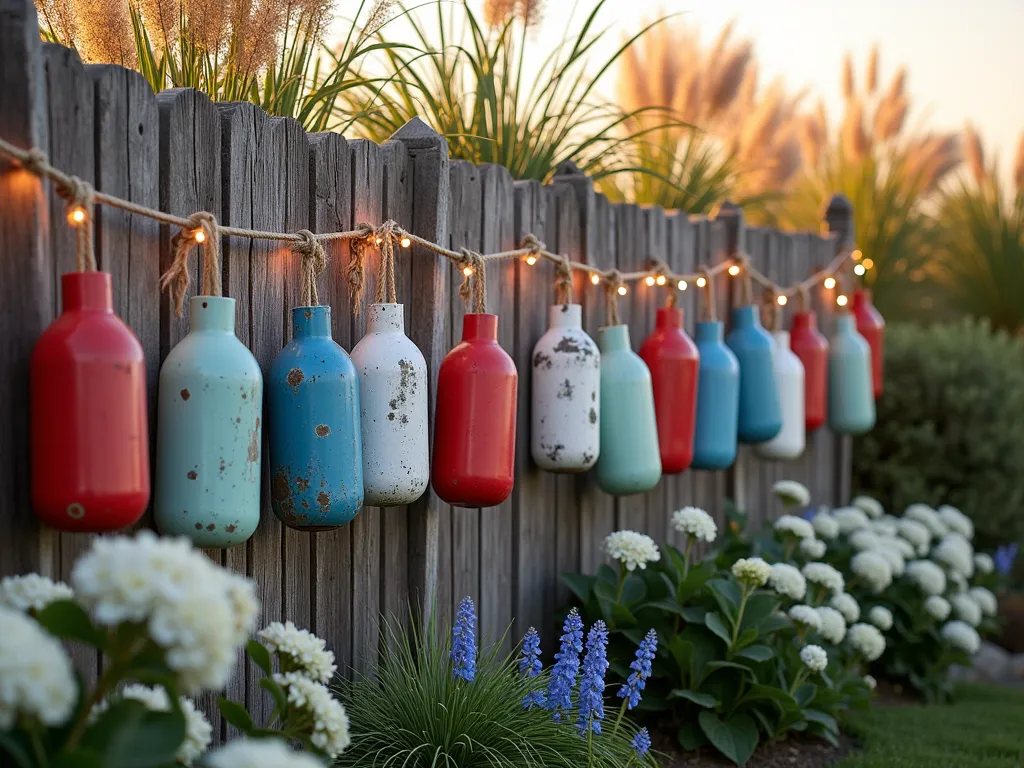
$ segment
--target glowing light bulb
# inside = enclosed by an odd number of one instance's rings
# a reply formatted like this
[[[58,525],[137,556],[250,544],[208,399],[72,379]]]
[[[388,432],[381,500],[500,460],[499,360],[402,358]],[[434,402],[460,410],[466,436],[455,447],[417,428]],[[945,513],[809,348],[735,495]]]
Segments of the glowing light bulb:
[[[618,294],[622,296],[626,295],[627,291],[627,290],[626,286],[619,286],[617,290]]]
[[[601,279],[599,275],[595,274],[594,273],[591,277],[591,281],[593,285],[597,285],[599,284]]]
[[[740,273],[740,269],[739,265],[733,264],[728,269],[728,273],[732,276],[736,276]]]
[[[863,257],[862,250],[857,249],[852,251],[851,255],[854,260],[859,261]]]
[[[863,264],[858,264],[854,266],[854,270],[855,274],[859,275],[865,275],[866,269]]]
[[[701,288],[705,287],[707,283],[706,279],[702,276],[698,277],[696,281],[696,285]]]
[[[827,290],[831,290],[835,288],[836,284],[836,279],[830,276],[824,280],[824,286]]]
[[[654,286],[655,284],[655,278],[652,276],[647,276],[645,279],[645,283],[649,286]]]
[[[203,243],[206,239],[206,235],[204,231],[200,229],[195,231],[193,236],[197,243]]]
[[[536,264],[538,259],[533,254],[526,256],[525,260],[528,265],[532,266]]]
[[[846,306],[848,300],[847,296],[841,294],[837,297],[836,302],[839,306]]]
[[[411,246],[411,239],[407,236],[403,236],[400,240],[400,244],[402,248],[407,248]]]
[[[85,209],[79,206],[75,206],[68,212],[68,218],[71,223],[75,224],[79,224],[85,221],[86,215]]]
[[[664,286],[667,281],[666,277],[663,275],[658,275],[655,282],[659,286]]]
[[[465,266],[463,270],[463,275],[467,277],[471,276],[473,273],[473,268],[469,266]]]
[[[687,282],[684,280],[679,280],[677,286],[680,291],[683,291],[687,289]]]
[[[779,295],[777,298],[777,302],[780,306],[784,306],[787,304],[788,300],[787,296],[783,295]]]
[[[863,259],[862,266],[867,270],[873,268],[874,264],[873,260],[869,258]]]
[[[378,237],[376,237],[375,240],[375,244],[379,247],[382,243],[383,242],[382,238]]]

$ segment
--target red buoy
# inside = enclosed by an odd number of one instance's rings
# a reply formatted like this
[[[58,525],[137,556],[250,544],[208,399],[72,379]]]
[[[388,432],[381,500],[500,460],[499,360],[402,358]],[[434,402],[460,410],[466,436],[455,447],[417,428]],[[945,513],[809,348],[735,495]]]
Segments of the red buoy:
[[[452,349],[442,362],[438,374],[431,480],[434,490],[443,501],[458,507],[486,507],[498,505],[509,496],[513,487],[517,398],[517,372],[513,360],[497,343],[497,315],[475,313],[464,315],[462,341]]]
[[[117,530],[137,523],[147,507],[150,494],[149,458],[144,354],[141,345],[129,327],[113,312],[111,275],[103,272],[79,272],[62,275],[63,312],[39,337],[30,358],[30,409],[32,502],[39,521],[58,530],[97,533]]]
[[[875,400],[881,396],[883,388],[884,333],[885,323],[884,318],[873,305],[870,290],[861,289],[854,292],[853,310],[856,320],[857,330],[869,344],[871,351],[871,360],[873,389]]]
[[[655,328],[640,346],[639,355],[651,371],[659,445],[663,474],[677,474],[688,468],[693,460],[699,356],[696,346],[683,329],[683,310],[675,307],[662,307],[657,309]]]
[[[793,316],[790,334],[790,349],[800,360],[805,370],[805,416],[806,430],[811,433],[825,424],[827,416],[827,386],[829,345],[827,339],[818,331],[816,315],[812,312],[797,312]]]

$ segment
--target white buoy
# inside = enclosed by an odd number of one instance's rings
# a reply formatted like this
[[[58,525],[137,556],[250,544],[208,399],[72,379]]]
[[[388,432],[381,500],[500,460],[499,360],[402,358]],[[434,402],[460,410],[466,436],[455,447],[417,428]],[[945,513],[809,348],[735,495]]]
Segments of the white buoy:
[[[805,374],[803,366],[798,357],[791,351],[789,332],[784,330],[777,330],[772,333],[776,344],[774,352],[774,374],[780,402],[782,417],[782,428],[773,440],[754,445],[755,454],[762,458],[772,460],[789,460],[797,458],[803,453],[805,446]]]

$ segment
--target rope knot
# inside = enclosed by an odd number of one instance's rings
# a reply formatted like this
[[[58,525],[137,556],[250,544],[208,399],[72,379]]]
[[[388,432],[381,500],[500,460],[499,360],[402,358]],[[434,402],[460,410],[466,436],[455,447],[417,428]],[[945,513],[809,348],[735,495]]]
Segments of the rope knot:
[[[345,274],[349,284],[350,304],[354,316],[358,318],[361,312],[362,297],[364,285],[365,250],[368,243],[375,238],[375,227],[365,222],[356,224],[355,230],[361,234],[350,241],[350,258],[345,270]]]
[[[33,147],[26,152],[26,157],[21,161],[24,168],[28,171],[40,177],[45,176],[45,172],[49,165],[48,158],[44,151],[36,147]]]
[[[541,252],[546,249],[546,245],[541,241],[532,233],[528,233],[522,237],[520,247],[529,251],[529,253],[538,258],[541,256]]]
[[[474,313],[486,313],[486,288],[485,263],[482,254],[467,248],[461,248],[457,263],[463,271],[463,281],[460,287],[460,296],[464,302],[469,303],[471,296],[474,301]]]
[[[559,261],[555,265],[556,276],[555,283],[556,303],[566,305],[572,303],[573,293],[573,278],[571,262],[567,254],[562,254]]]
[[[300,284],[300,300],[303,306],[316,306],[320,305],[317,284],[317,279],[326,267],[326,254],[322,245],[311,231],[304,229],[295,233],[300,239],[292,243],[291,250],[302,257]]]
[[[171,244],[174,255],[171,265],[161,277],[161,289],[168,289],[177,315],[182,316],[184,298],[187,293],[191,280],[188,267],[188,258],[191,248],[195,245],[201,245],[203,250],[202,295],[215,296],[220,297],[222,293],[220,259],[220,238],[218,224],[213,214],[205,211],[199,211],[188,217],[188,226],[180,229],[172,239]]]

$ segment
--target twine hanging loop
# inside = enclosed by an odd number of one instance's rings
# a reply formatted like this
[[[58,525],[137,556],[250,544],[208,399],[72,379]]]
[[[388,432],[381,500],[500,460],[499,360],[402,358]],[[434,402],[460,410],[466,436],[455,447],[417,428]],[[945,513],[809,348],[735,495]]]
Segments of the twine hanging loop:
[[[616,326],[621,324],[618,305],[619,289],[622,285],[621,273],[617,269],[613,269],[604,276],[605,288],[606,314],[606,321],[609,326]]]
[[[481,314],[486,312],[486,286],[485,263],[483,256],[479,253],[470,249],[462,248],[457,263],[463,272],[463,281],[460,287],[460,296],[467,305],[472,297],[473,303],[473,312]]]
[[[555,282],[555,292],[556,304],[560,304],[567,305],[572,303],[574,286],[573,281],[571,262],[566,254],[562,254],[560,261],[556,262],[555,269],[556,273]]]
[[[327,260],[324,248],[311,231],[303,229],[296,233],[301,239],[292,244],[292,251],[301,256],[300,299],[303,306],[319,306],[320,302],[317,287],[317,279],[326,267]]]
[[[372,225],[363,222],[356,225],[356,229],[360,234],[353,238],[350,245],[350,258],[345,270],[346,278],[349,284],[350,304],[354,316],[358,318],[361,312],[362,297],[365,285],[364,273],[365,263],[365,250],[375,231]]]
[[[736,262],[739,266],[741,271],[742,303],[748,306],[753,305],[754,301],[753,294],[753,282],[751,272],[749,255],[740,252],[736,257]]]
[[[712,273],[705,268],[700,270],[700,274],[704,281],[703,289],[705,298],[702,315],[703,320],[712,322],[717,321],[717,315],[714,288],[712,280]]]
[[[220,255],[220,233],[216,219],[212,213],[203,211],[192,214],[187,220],[188,226],[181,228],[173,237],[171,243],[174,256],[171,265],[161,277],[160,284],[162,289],[168,289],[177,317],[182,317],[183,301],[190,285],[191,279],[188,268],[188,258],[191,248],[196,245],[201,245],[203,253],[202,270],[201,295],[220,297],[222,293]]]
[[[395,221],[387,220],[374,231],[374,241],[379,250],[381,256],[378,278],[375,295],[375,303],[397,303],[397,294],[395,270],[395,242],[401,235],[401,231]]]
[[[97,270],[93,239],[93,219],[95,203],[95,193],[91,184],[77,176],[70,176],[65,183],[55,183],[57,194],[66,201],[68,220],[76,228],[76,269],[80,272]],[[39,163],[46,163],[46,157],[41,151],[33,160]]]

